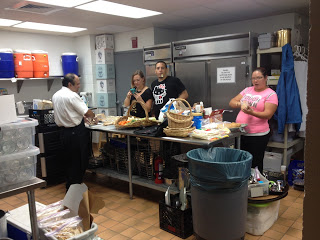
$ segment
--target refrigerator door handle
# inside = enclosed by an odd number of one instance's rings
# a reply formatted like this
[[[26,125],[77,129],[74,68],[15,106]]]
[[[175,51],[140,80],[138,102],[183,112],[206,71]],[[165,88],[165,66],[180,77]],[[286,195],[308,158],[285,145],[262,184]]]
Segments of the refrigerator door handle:
[[[249,65],[247,65],[246,68],[246,75],[248,78],[249,74]]]

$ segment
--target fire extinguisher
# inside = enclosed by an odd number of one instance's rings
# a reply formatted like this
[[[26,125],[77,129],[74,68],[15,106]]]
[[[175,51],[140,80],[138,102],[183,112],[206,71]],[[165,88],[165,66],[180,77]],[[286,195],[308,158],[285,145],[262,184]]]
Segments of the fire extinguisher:
[[[162,184],[164,182],[163,175],[163,160],[161,156],[157,156],[154,161],[154,165],[155,179],[155,183],[158,184]]]

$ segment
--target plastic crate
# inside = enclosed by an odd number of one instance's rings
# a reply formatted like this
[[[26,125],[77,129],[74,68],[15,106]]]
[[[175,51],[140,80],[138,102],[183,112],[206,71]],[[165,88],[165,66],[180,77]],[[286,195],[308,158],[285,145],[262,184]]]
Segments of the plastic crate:
[[[39,154],[39,150],[36,146],[27,151],[8,155],[0,156],[0,187],[14,184],[32,179],[36,176],[36,164],[37,160],[36,155]]]
[[[39,132],[42,132],[51,131],[53,127],[53,129],[57,129],[58,128],[55,122],[54,115],[54,110],[52,109],[41,110],[35,109],[29,109],[29,117],[32,118],[37,119],[39,124],[39,128],[38,126]]]
[[[39,123],[35,120],[31,119],[19,118],[16,122],[8,123],[0,125],[0,156],[11,154],[19,152],[26,151],[30,148],[35,145],[35,127]]]
[[[260,178],[263,183],[261,183],[249,184],[249,181],[248,184],[248,197],[256,197],[265,196],[269,195],[269,180],[262,176],[262,174],[261,173]],[[255,169],[251,169],[251,174],[253,174],[254,170]]]
[[[159,203],[159,214],[160,228],[166,231],[179,237],[184,239],[192,235],[193,233],[192,209],[191,207],[183,211],[179,208],[174,207],[166,205],[163,199]],[[192,197],[188,196],[188,201],[190,205],[191,203],[191,198]]]
[[[135,162],[136,167],[137,165],[138,175],[141,177],[146,179],[153,180],[154,179],[153,170],[153,164],[155,156],[159,151],[159,147],[156,141],[147,139],[138,139],[136,142],[136,148],[134,156]]]

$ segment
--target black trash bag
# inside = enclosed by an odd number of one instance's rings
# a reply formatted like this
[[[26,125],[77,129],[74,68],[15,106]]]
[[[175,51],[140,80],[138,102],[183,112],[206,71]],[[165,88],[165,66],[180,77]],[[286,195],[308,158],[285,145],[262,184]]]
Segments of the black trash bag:
[[[168,126],[168,122],[167,119],[159,125],[146,127],[143,127],[139,129],[134,131],[134,134],[145,136],[157,137],[161,137],[166,135],[163,133],[163,129]]]
[[[189,165],[190,179],[192,186],[199,188],[206,191],[235,191],[242,187],[244,184],[248,184],[248,179],[251,174],[251,168],[252,156],[249,152],[241,150],[228,148],[216,147],[215,148],[205,149],[200,148],[189,151],[187,154],[189,161]]]

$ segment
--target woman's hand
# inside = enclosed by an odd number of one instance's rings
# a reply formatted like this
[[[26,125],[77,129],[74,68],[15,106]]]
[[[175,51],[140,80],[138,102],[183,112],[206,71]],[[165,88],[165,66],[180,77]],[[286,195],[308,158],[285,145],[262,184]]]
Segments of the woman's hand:
[[[133,93],[133,95],[138,102],[144,102],[140,94],[135,93],[134,95]]]
[[[129,99],[131,99],[132,94],[133,95],[131,91],[128,91],[127,96],[125,96]]]

